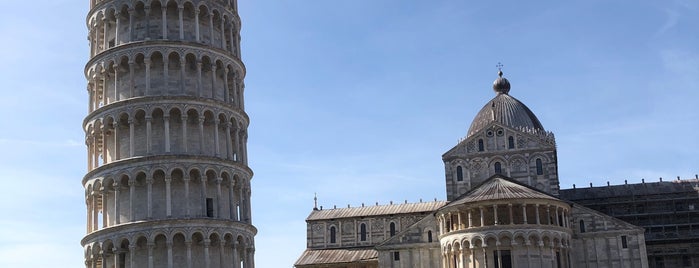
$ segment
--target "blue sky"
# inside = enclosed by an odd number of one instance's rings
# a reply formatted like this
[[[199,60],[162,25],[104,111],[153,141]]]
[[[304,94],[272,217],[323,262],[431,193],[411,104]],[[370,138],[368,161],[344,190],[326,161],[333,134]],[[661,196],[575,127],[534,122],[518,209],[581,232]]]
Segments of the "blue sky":
[[[491,88],[499,61],[512,85],[511,94],[529,106],[547,129],[556,133],[561,187],[612,184],[662,178],[693,178],[699,171],[699,108],[699,1],[523,1],[421,1],[387,0],[324,1],[242,0],[239,5],[243,24],[243,58],[248,70],[246,81],[246,107],[251,119],[249,146],[250,164],[253,170],[253,223],[258,227],[256,261],[258,267],[290,267],[305,247],[305,218],[313,207],[313,194],[318,192],[319,204],[325,207],[439,199],[445,199],[442,155],[463,137],[477,111],[494,95]],[[85,171],[86,153],[81,123],[88,110],[83,70],[88,54],[85,20],[88,1],[56,0],[29,6],[19,1],[2,1],[6,11],[0,18],[0,59],[1,118],[0,147],[1,210],[0,227],[0,267],[80,267],[83,262],[79,242],[85,233],[85,209],[81,179]]]

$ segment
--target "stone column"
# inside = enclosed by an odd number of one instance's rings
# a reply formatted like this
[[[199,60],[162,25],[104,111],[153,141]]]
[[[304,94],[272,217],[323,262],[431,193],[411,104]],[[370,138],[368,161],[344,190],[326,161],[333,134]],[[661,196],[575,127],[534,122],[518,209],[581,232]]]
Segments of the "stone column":
[[[483,227],[484,225],[484,209],[483,207],[479,207],[480,211],[480,226]]]
[[[230,71],[231,70],[227,67],[224,67],[223,72],[224,84],[223,89],[224,87],[224,101],[227,103],[231,103],[230,98],[230,94],[228,84],[228,74]]]
[[[119,248],[113,247],[115,248],[112,248],[113,255],[114,259],[113,258],[114,263],[114,267],[120,268],[121,267],[120,258],[121,250],[117,249]],[[103,266],[104,268],[104,265]]]
[[[499,225],[498,216],[498,205],[493,205],[494,213],[494,225]]]
[[[468,211],[468,228],[469,228],[473,227],[472,216],[472,209],[469,208]]]
[[[162,13],[162,17],[161,15],[162,21],[162,39],[168,39],[167,28],[167,4],[163,6],[162,7],[161,9]]]
[[[149,155],[151,152],[151,135],[152,131],[151,130],[152,122],[152,118],[150,115],[146,115],[148,116],[145,116],[146,124],[146,150]]]
[[[221,185],[222,179],[223,178],[219,177],[217,178],[216,179],[216,185],[217,189],[216,196],[216,212],[214,216],[217,218],[221,218],[222,210],[222,203],[221,205],[222,199],[222,192]]]
[[[169,114],[164,114],[163,118],[164,124],[165,144],[165,151],[166,153],[170,153],[171,152],[170,135],[170,118]]]
[[[129,181],[129,209],[130,221],[133,222],[136,220],[135,215],[135,195],[136,179],[134,178],[130,178]]]
[[[120,160],[120,150],[119,131],[119,119],[117,118],[112,124],[112,126],[114,130],[113,138],[114,142],[114,157],[113,161],[117,161]]]
[[[118,46],[120,43],[119,36],[120,18],[121,13],[118,11],[114,13],[115,19],[115,27],[114,31],[115,37],[115,46]]]
[[[114,191],[114,211],[115,209],[114,218],[114,224],[116,225],[120,224],[120,202],[119,198],[120,192],[120,184],[115,182],[113,185]]]
[[[205,152],[204,143],[205,138],[204,137],[204,128],[203,124],[205,120],[205,118],[204,116],[200,116],[198,119],[199,131],[199,139],[200,149],[200,153],[204,153]]]
[[[135,153],[135,120],[132,118],[131,117],[128,121],[129,125],[129,155],[130,157],[134,157]]]
[[[187,126],[188,120],[188,116],[185,110],[182,114],[181,116],[182,134],[182,146],[183,152],[187,153],[188,151],[188,143],[187,132],[188,124]]]
[[[133,34],[133,30],[134,26],[133,26],[135,10],[134,8],[130,8],[129,10],[128,8],[129,16],[129,22],[128,35],[129,39],[125,42],[132,42],[134,39]]]
[[[112,66],[114,70],[114,100],[115,102],[120,100],[119,91],[119,82],[118,84],[119,78],[118,74],[119,72],[119,64],[115,63]]]
[[[526,204],[522,204],[523,220],[523,224],[528,224],[527,217]]]
[[[180,90],[180,94],[185,95],[186,95],[185,85],[186,83],[185,78],[186,62],[186,58],[183,56],[181,56],[180,59],[180,77],[179,82]]]
[[[152,189],[153,179],[152,177],[148,177],[146,180],[147,186],[147,218],[150,219],[152,218]]]
[[[145,10],[146,30],[145,40],[150,40],[150,13],[151,11],[150,6],[145,6]]]
[[[184,30],[183,13],[183,7],[181,6],[178,7],[179,15],[179,34],[180,40],[184,40]]]
[[[197,92],[199,98],[203,97],[202,80],[202,62],[199,60],[198,59],[196,63],[197,69]]]
[[[134,98],[135,96],[135,74],[134,76],[135,61],[132,59],[128,62],[129,66],[129,96],[130,98]]]
[[[192,255],[191,246],[192,242],[190,241],[185,241],[186,249],[186,250],[187,268],[193,268]]]
[[[108,223],[107,202],[108,196],[108,192],[107,188],[103,186],[101,189],[102,200],[100,208],[101,208],[102,212],[102,228],[105,228],[109,226]]]
[[[232,160],[234,159],[233,156],[231,136],[231,123],[229,122],[225,122],[226,132],[226,150],[227,154],[226,154],[228,159]]]
[[[237,240],[232,243],[233,252],[232,256],[233,264],[233,268],[240,268],[240,261],[239,250],[236,248],[239,247]]]
[[[219,249],[219,257],[220,267],[225,267],[225,242],[224,240],[220,240]]]
[[[211,97],[213,99],[217,98],[216,97],[216,77],[217,67],[215,63],[213,63],[209,66],[211,66],[212,78]]]
[[[219,125],[220,121],[218,118],[214,120],[214,137],[215,149],[215,153],[216,157],[220,157],[220,151],[219,132]]]
[[[196,42],[200,42],[200,25],[199,21],[200,11],[201,10],[197,9],[195,11],[195,28]]]
[[[210,254],[209,249],[210,245],[210,241],[207,237],[203,242],[204,246],[204,254],[205,264],[205,268],[210,268]]]
[[[166,216],[171,218],[172,214],[172,200],[171,195],[172,197],[171,188],[171,183],[172,179],[170,175],[169,174],[165,176],[166,192]]]
[[[235,161],[241,162],[240,143],[240,139],[239,130],[237,126],[236,125],[234,134],[235,154]]]
[[[225,22],[222,16],[221,18],[221,49],[225,50],[226,48],[225,31]]]
[[[146,87],[144,95],[144,96],[148,96],[150,92],[151,83],[150,78],[150,66],[151,62],[149,58],[145,58],[147,59],[144,59],[145,69],[145,73],[146,79],[145,77]]]
[[[189,187],[190,179],[189,175],[184,175],[184,179],[183,177],[184,182],[185,208],[185,215],[187,218],[190,217],[189,198]]]
[[[560,223],[558,214],[559,216],[558,211],[558,207],[554,207],[555,209],[555,223],[557,226],[561,226]]]
[[[173,242],[168,241],[167,243],[166,241],[167,253],[167,267],[169,268],[173,268],[174,263],[173,262],[173,251],[172,246],[173,248]]]
[[[149,242],[147,243],[148,257],[148,268],[154,268],[154,260],[153,251],[155,244],[151,242]]]
[[[238,220],[237,213],[236,214],[237,211],[235,207],[235,182],[233,178],[231,178],[229,186],[229,195],[230,219],[233,220]]]
[[[211,12],[209,13],[210,37],[210,43],[208,44],[214,45],[214,30],[213,15],[215,15]]]
[[[551,207],[549,204],[546,208],[547,216],[547,221],[548,225],[552,225],[551,216]]]
[[[102,51],[104,51],[108,49],[108,22],[106,16],[104,16],[102,22],[103,20],[103,47]]]
[[[536,219],[536,224],[539,225],[540,225],[539,204],[537,204],[535,205]]]
[[[508,204],[509,212],[509,223],[510,225],[514,224],[513,209],[513,204],[509,203],[511,204]]]
[[[136,247],[138,246],[134,245],[129,245],[130,263],[129,268],[137,268],[135,259]]]

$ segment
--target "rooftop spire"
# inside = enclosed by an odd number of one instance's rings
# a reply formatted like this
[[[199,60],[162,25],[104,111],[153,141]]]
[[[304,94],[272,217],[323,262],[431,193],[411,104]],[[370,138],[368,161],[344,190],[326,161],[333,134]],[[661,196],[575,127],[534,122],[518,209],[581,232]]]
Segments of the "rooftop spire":
[[[318,210],[317,201],[317,193],[314,193],[314,208],[312,209],[317,210]]]
[[[503,66],[499,61],[496,66],[498,69],[498,75],[499,77],[494,81],[493,86],[493,90],[498,94],[508,94],[510,90],[510,85],[509,81],[505,78],[504,79],[502,69]]]

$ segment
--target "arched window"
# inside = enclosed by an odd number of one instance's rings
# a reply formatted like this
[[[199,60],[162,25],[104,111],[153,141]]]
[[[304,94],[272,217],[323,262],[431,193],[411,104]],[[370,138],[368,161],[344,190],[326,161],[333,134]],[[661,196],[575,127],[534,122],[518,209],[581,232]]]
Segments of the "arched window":
[[[336,229],[333,225],[331,228],[330,226],[330,243],[332,244],[336,243]]]
[[[395,235],[396,233],[396,226],[394,222],[391,222],[389,227],[390,233],[390,235],[391,237]]]
[[[427,236],[428,243],[434,242],[433,241],[432,231],[430,231],[432,230],[428,231]]]
[[[508,149],[514,149],[515,145],[514,141],[514,137],[513,136],[509,136],[508,139]]]
[[[539,175],[543,175],[543,167],[542,160],[539,158],[537,158],[536,161],[536,174]]]
[[[581,219],[579,222],[580,227],[580,231],[581,233],[585,233],[586,232],[585,227],[584,220]]]
[[[360,241],[366,241],[367,239],[367,233],[366,224],[364,223],[363,222],[360,226]]]
[[[461,166],[457,166],[456,172],[457,174],[457,181],[463,181],[463,171]]]
[[[484,143],[483,139],[479,139],[478,142],[478,151],[484,151]]]
[[[502,174],[502,170],[501,163],[499,162],[497,162],[494,164],[495,174]]]

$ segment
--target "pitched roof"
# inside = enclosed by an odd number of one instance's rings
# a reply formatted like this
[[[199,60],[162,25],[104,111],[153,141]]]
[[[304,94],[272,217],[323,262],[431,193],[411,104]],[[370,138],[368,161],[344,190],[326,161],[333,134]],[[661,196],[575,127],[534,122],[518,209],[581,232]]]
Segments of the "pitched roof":
[[[319,210],[315,210],[307,217],[307,221],[332,219],[358,217],[362,217],[383,215],[402,214],[428,212],[432,212],[441,207],[447,204],[447,201],[433,201],[429,202],[384,205],[342,208]]]
[[[303,265],[324,264],[333,264],[357,262],[369,262],[378,260],[378,253],[376,250],[369,248],[361,248],[357,249],[320,249],[316,250],[312,249],[306,249],[296,262],[295,266]]]
[[[493,200],[522,199],[544,199],[562,201],[560,199],[524,184],[500,175],[495,175],[474,188],[446,206],[444,207],[450,207],[461,204],[484,201]]]

